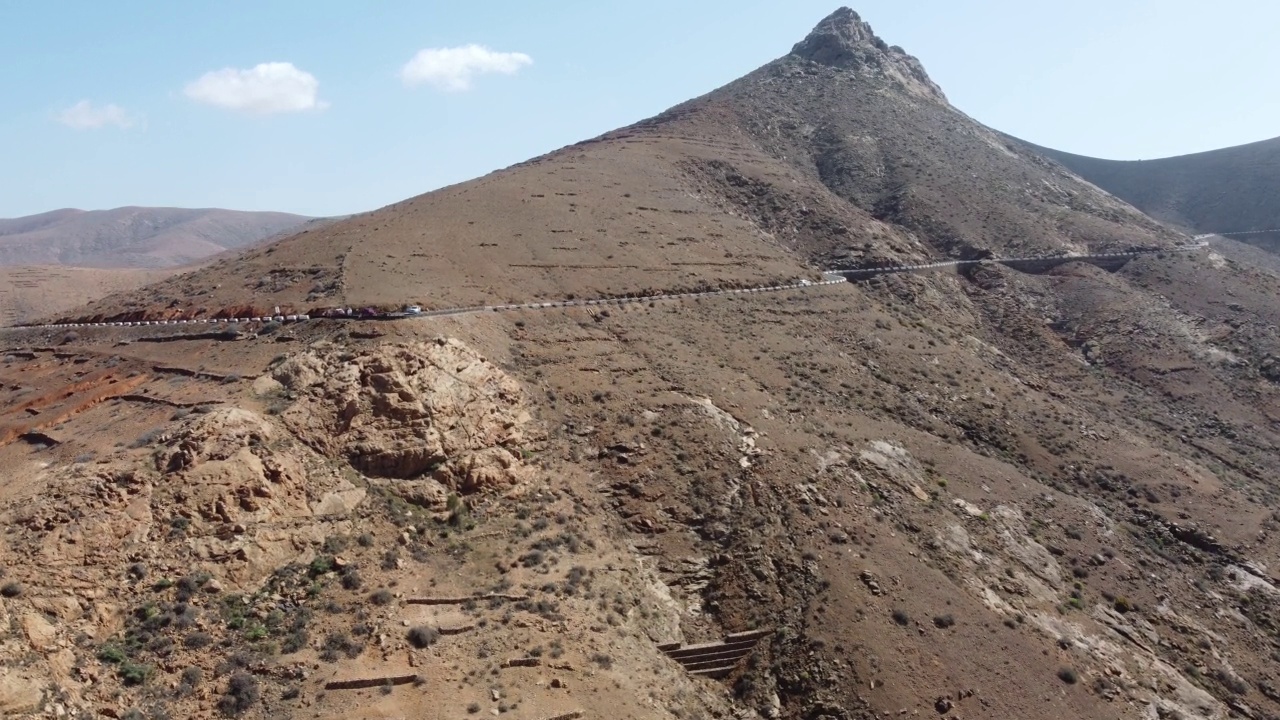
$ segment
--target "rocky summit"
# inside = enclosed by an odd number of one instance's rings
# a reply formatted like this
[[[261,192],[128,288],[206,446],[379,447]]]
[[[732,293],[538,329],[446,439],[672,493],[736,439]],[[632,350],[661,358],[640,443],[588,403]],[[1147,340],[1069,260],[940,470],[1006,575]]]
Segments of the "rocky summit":
[[[824,20],[802,41],[794,46],[790,55],[818,64],[848,70],[870,67],[882,71],[890,69],[901,77],[910,78],[914,83],[903,83],[903,87],[922,89],[938,100],[945,100],[942,90],[930,80],[919,61],[897,46],[891,47],[874,33],[869,24],[863,22],[858,14],[849,8],[841,8]]]
[[[744,77],[651,118],[482,177],[318,227],[0,335],[0,619],[0,709],[17,717],[595,718],[1263,718],[1280,716],[1280,514],[1280,321],[1280,275],[1243,242],[1198,238],[1147,215],[1029,147],[980,124],[951,106],[914,58],[880,40],[854,12],[840,9],[785,55]]]

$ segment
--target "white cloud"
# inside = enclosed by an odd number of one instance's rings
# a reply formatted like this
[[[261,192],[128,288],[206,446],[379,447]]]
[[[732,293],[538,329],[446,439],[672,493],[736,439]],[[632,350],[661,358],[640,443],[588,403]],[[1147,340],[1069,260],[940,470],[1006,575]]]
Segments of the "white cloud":
[[[132,127],[138,123],[138,119],[128,113],[124,109],[117,105],[109,103],[101,106],[95,106],[90,100],[83,100],[57,114],[57,121],[66,126],[77,130],[96,129],[110,125],[124,129]]]
[[[433,48],[420,50],[401,70],[401,78],[406,85],[429,84],[441,90],[454,92],[467,90],[471,87],[473,76],[494,73],[510,75],[518,72],[520,68],[533,63],[532,58],[526,54],[515,52],[496,52],[480,45],[470,44],[465,46],[450,48]]]
[[[184,94],[194,101],[227,109],[254,114],[269,114],[324,109],[329,104],[317,99],[318,81],[313,75],[285,62],[261,63],[250,69],[227,68],[209,72],[184,87]]]

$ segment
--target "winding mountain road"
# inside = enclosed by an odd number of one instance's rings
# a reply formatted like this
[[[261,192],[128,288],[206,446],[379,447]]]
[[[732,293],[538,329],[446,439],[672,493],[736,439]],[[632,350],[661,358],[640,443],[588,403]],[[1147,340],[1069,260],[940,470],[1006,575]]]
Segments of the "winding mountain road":
[[[1001,264],[1018,269],[1022,266],[1059,264],[1069,262],[1085,262],[1115,264],[1140,256],[1174,252],[1195,252],[1208,246],[1211,235],[1194,236],[1195,244],[1171,248],[1112,253],[1038,256],[941,261],[929,263],[877,267],[839,268],[824,271],[822,281],[800,280],[794,283],[701,292],[662,294],[635,297],[571,300],[436,309],[390,319],[409,320],[480,313],[579,307],[607,306],[801,290],[872,278],[880,275],[940,270],[987,264]],[[300,314],[255,317],[200,319],[22,325],[0,328],[0,331],[118,327],[138,327],[188,325],[231,325],[250,322],[298,322],[329,319]]]

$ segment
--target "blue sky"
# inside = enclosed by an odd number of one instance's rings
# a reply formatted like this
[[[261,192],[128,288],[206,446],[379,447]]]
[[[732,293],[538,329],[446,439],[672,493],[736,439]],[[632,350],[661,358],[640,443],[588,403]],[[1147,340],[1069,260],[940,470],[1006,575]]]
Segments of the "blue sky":
[[[643,2],[339,2],[67,0],[5,0],[0,9],[6,39],[0,46],[0,218],[66,207],[97,209],[131,204],[276,210],[323,216],[368,210],[493,170],[638,120],[717,87],[785,53],[840,1],[650,0]],[[1199,151],[1280,136],[1280,41],[1280,4],[1266,0],[1078,0],[1066,4],[1018,0],[866,0],[851,4],[884,39],[919,57],[956,106],[984,123],[1041,144],[1090,155],[1136,160]]]

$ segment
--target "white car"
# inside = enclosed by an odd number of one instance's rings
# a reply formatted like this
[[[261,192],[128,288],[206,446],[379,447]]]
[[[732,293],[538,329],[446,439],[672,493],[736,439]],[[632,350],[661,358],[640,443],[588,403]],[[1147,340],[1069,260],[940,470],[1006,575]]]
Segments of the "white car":
[[[415,305],[405,306],[403,313],[410,315],[414,315],[422,313],[422,307]]]

